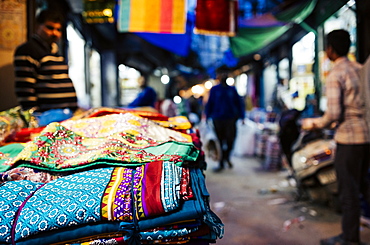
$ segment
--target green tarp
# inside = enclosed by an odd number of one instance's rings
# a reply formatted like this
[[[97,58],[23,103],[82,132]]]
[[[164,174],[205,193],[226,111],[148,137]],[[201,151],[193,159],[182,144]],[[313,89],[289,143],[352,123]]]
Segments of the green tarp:
[[[230,46],[233,53],[235,57],[239,57],[247,55],[257,51],[261,49],[272,42],[278,38],[283,34],[290,28],[292,23],[301,23],[307,16],[311,14],[318,0],[304,0],[293,4],[292,6],[281,6],[285,8],[281,10],[274,14],[278,24],[275,26],[259,26],[255,27],[251,26],[250,27],[240,28],[236,36],[230,38]]]

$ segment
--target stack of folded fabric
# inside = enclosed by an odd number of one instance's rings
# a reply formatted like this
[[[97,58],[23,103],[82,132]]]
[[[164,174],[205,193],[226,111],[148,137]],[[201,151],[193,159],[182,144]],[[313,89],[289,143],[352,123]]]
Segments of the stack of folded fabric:
[[[125,112],[105,109],[104,113],[98,112],[90,113],[86,116],[49,124],[33,139],[24,143],[16,142],[0,146],[0,244],[206,244],[213,243],[223,236],[223,222],[211,211],[203,170],[205,166],[203,154],[200,149],[198,134],[191,132],[191,125],[185,117],[165,118],[151,113]]]
[[[29,110],[25,111],[18,106],[17,107],[11,108],[5,111],[0,111],[0,146],[4,145],[8,141],[14,139],[15,134],[23,128],[33,128],[37,126],[36,119],[33,115],[33,110]]]

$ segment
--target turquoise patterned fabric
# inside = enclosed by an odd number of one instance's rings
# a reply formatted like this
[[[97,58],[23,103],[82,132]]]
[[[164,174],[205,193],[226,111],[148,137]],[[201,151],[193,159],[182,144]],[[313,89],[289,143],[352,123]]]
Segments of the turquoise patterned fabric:
[[[101,220],[100,209],[100,204],[103,193],[110,179],[113,168],[101,168],[71,175],[58,179],[47,184],[38,190],[27,202],[20,214],[16,227],[15,241],[19,241],[17,240],[42,232],[72,226],[96,222]]]
[[[14,220],[15,215],[18,209],[26,199],[30,195],[36,191],[38,187],[44,183],[38,183],[26,180],[23,181],[13,181],[7,182],[1,186],[0,191],[0,243],[6,242],[9,243],[11,242],[11,231]]]
[[[128,223],[119,221],[115,222],[103,220],[101,212],[103,203],[102,199],[106,194],[106,190],[112,182],[114,167],[95,169],[78,173],[63,177],[45,184],[35,183],[25,180],[8,182],[0,187],[1,210],[0,215],[0,244],[9,244],[9,241],[21,245],[37,244],[44,245],[87,237],[94,235],[125,231],[124,239],[131,245],[142,240],[162,237],[164,238],[189,233],[196,230],[198,226],[172,228],[151,233],[143,231],[165,226],[185,220],[197,220],[207,224],[210,229],[208,239],[215,240],[223,236],[223,223],[211,211],[208,203],[209,195],[205,186],[205,179],[200,169],[190,169],[191,185],[195,198],[183,202],[178,200],[172,204],[165,202],[173,211],[163,215]],[[167,189],[161,199],[168,197],[178,188],[180,183],[176,177],[170,175],[172,167],[180,171],[179,167],[166,163],[163,169],[162,178],[169,178],[170,182],[166,182],[161,186]],[[20,209],[16,224],[13,222],[18,209]],[[12,227],[16,229],[14,237],[10,238]],[[27,191],[23,191],[18,185],[28,187]],[[176,200],[178,196],[174,196],[170,199]],[[173,207],[180,204],[177,209]]]
[[[163,180],[162,182],[164,186],[160,187],[163,189],[162,195],[162,199],[161,197],[163,207],[165,211],[165,212],[169,212],[178,208],[180,204],[180,195],[181,177],[180,179],[182,168],[180,168],[170,162],[163,162],[163,172],[162,176]]]
[[[161,230],[146,232],[140,232],[140,236],[141,240],[145,240],[149,241],[166,239],[167,238],[171,238],[185,236],[189,235],[189,234],[198,230],[200,229],[197,227],[195,228],[185,228],[179,229],[165,230]]]

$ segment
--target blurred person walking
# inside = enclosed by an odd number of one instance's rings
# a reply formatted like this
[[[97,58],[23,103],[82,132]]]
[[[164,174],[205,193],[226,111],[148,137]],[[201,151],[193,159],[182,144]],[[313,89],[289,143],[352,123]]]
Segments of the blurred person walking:
[[[136,98],[128,105],[129,108],[148,107],[155,108],[155,104],[157,100],[157,94],[153,88],[148,85],[148,76],[144,74],[138,78],[138,82],[140,87],[140,91]]]
[[[218,172],[223,170],[226,162],[231,169],[233,166],[230,160],[230,154],[233,148],[237,132],[237,126],[236,124],[238,119],[242,119],[244,124],[245,110],[244,104],[235,87],[227,85],[226,81],[228,77],[228,73],[219,69],[217,72],[217,79],[221,83],[211,88],[208,100],[205,106],[205,115],[207,120],[212,120],[217,138],[220,144],[221,150],[221,155],[218,167],[213,171]]]
[[[329,59],[335,63],[329,74],[326,81],[326,86],[327,108],[323,116],[318,118],[308,118],[302,120],[302,128],[308,130],[314,130],[329,127],[334,123],[336,124],[336,132],[334,138],[337,144],[334,163],[336,171],[341,205],[342,217],[341,225],[342,233],[333,237],[321,240],[321,245],[352,244],[362,244],[360,241],[360,217],[361,213],[360,198],[370,203],[370,187],[367,177],[369,166],[370,157],[369,153],[370,147],[370,141],[369,130],[364,116],[365,110],[365,99],[361,96],[360,85],[360,72],[362,67],[359,63],[350,61],[347,57],[351,43],[349,33],[344,30],[335,30],[326,35],[326,53]]]

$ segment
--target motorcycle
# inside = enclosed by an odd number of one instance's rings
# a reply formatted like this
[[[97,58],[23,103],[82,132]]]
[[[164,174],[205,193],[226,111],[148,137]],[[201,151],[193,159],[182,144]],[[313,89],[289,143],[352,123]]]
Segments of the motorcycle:
[[[290,156],[288,160],[291,170],[291,177],[295,180],[297,187],[297,200],[308,200],[324,204],[330,206],[339,211],[339,201],[337,187],[336,175],[334,167],[334,160],[336,144],[333,138],[334,130],[326,130],[309,131],[301,130],[298,123],[300,112],[294,111],[281,116],[281,124],[279,136],[283,151],[287,158]],[[284,131],[289,131],[290,138],[286,139],[287,133]],[[295,135],[296,140],[290,136]]]

